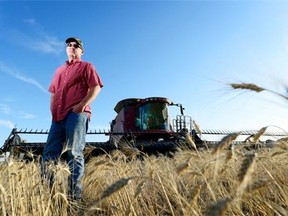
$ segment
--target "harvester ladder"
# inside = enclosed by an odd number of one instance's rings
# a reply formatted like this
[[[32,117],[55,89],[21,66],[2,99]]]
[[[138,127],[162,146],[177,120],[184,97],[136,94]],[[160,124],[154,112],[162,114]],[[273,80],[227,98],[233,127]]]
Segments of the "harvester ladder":
[[[192,118],[189,116],[182,115],[178,115],[177,114],[176,119],[173,120],[173,125],[174,131],[179,131],[183,129],[188,129],[188,131],[191,131],[192,129]]]

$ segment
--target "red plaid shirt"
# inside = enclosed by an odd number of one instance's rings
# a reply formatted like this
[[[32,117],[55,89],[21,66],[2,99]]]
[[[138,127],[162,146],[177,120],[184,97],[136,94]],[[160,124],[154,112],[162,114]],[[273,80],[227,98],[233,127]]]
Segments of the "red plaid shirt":
[[[98,85],[102,88],[103,86],[102,82],[96,71],[95,67],[90,63],[79,60],[73,61],[69,63],[67,60],[65,64],[57,68],[57,69],[50,85],[49,90],[53,95],[54,93],[54,98],[51,111],[52,111],[52,121],[60,121],[64,119],[73,106],[81,102],[83,98],[87,95],[89,89]],[[87,112],[90,118],[91,114],[91,109],[89,105],[85,107],[85,112]]]

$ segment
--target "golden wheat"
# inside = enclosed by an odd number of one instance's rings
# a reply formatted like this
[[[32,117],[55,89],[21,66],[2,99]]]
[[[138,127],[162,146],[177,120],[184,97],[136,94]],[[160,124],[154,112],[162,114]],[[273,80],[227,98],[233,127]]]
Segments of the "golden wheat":
[[[228,84],[234,89],[241,89],[254,91],[258,93],[264,91],[264,90],[273,94],[281,97],[287,100],[288,100],[288,97],[287,96],[282,94],[269,89],[264,88],[256,85],[257,84],[249,83],[239,83],[241,84],[233,83]]]
[[[202,188],[201,185],[197,186],[193,191],[191,196],[191,200],[190,202],[192,206],[192,207],[196,207],[197,205],[197,200],[200,194],[201,188]]]
[[[273,148],[269,151],[260,150],[248,151],[241,145],[232,145],[230,149],[221,148],[222,154],[215,158],[207,151],[200,152],[201,157],[192,150],[178,151],[173,158],[161,157],[150,157],[139,160],[126,161],[119,158],[115,159],[107,155],[91,158],[86,166],[86,172],[83,180],[85,205],[67,199],[67,194],[63,187],[67,185],[66,177],[69,173],[66,166],[59,165],[53,165],[57,178],[54,192],[52,194],[41,181],[39,165],[35,162],[29,163],[10,161],[10,166],[6,164],[0,164],[0,215],[45,215],[49,216],[64,215],[74,215],[78,210],[86,216],[99,215],[113,215],[118,216],[127,214],[132,215],[181,215],[185,216],[218,215],[261,215],[266,216],[276,214],[280,215],[280,206],[285,210],[287,193],[286,186],[287,182],[286,173],[287,162],[284,158],[288,150],[282,150],[283,154],[276,154],[280,148]],[[226,171],[220,174],[213,172],[216,167]],[[232,159],[237,156],[237,160]]]
[[[254,167],[256,163],[256,161],[257,153],[252,153],[246,155],[244,160],[241,165],[241,167],[238,173],[238,180],[240,183],[233,198],[235,202],[238,202],[241,198],[244,192],[245,192],[251,178],[252,174],[254,171]]]
[[[240,182],[243,181],[243,180],[247,175],[248,174],[253,171],[254,166],[253,165],[255,164],[257,153],[253,153],[249,154],[246,154],[245,158],[242,164],[238,174],[238,179]]]
[[[253,136],[253,143],[257,143],[258,142],[260,137],[264,134],[268,127],[264,127],[262,128],[254,135]]]
[[[220,216],[224,215],[228,207],[228,205],[231,201],[231,199],[229,198],[224,198],[217,201],[217,202],[209,207],[205,215],[208,216]]]
[[[233,142],[239,135],[239,133],[233,133],[231,134],[230,134],[226,136],[223,138],[222,139],[213,149],[212,152],[212,154],[215,154],[222,150]]]
[[[273,157],[277,156],[282,155],[286,156],[288,153],[288,152],[284,151],[276,151],[278,152],[273,152],[271,155],[271,157]]]
[[[194,127],[197,133],[197,135],[198,133],[201,138],[202,135],[202,130],[200,128],[199,124],[197,124],[195,120],[192,120],[193,127]]]
[[[186,141],[188,145],[188,149],[190,146],[197,152],[197,148],[195,142],[194,142],[191,134],[186,134],[185,139],[186,137]]]
[[[235,83],[231,83],[230,86],[234,89],[244,89],[253,91],[257,92],[261,92],[266,89],[263,89],[265,88],[260,87],[255,84],[251,83],[239,83],[241,84]]]
[[[177,166],[176,168],[176,172],[178,175],[190,166],[189,163],[189,161],[182,163]]]
[[[247,186],[246,191],[246,192],[250,193],[260,189],[261,188],[268,186],[269,181],[266,179],[260,179],[254,182],[253,183],[253,184]]]
[[[122,178],[117,181],[108,187],[102,194],[100,198],[100,201],[110,196],[114,193],[118,191],[129,183],[134,177],[130,177],[126,178]]]

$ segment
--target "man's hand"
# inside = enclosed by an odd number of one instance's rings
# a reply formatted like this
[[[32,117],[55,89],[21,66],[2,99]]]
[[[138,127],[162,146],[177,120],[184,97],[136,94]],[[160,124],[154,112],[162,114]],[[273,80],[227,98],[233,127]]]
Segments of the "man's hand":
[[[85,107],[81,101],[80,103],[79,103],[73,107],[72,111],[76,113],[80,113],[84,112]]]
[[[81,102],[73,107],[72,111],[76,113],[79,113],[84,112],[85,106],[86,106],[92,103],[98,94],[100,92],[101,88],[100,86],[96,86],[92,88],[88,91],[88,92],[86,96],[83,98]]]

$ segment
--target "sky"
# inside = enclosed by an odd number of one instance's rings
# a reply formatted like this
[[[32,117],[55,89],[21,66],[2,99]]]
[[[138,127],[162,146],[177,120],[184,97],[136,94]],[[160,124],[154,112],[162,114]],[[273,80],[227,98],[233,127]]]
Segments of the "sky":
[[[104,84],[100,93],[91,106],[93,111],[89,129],[94,130],[109,129],[109,125],[116,115],[114,108],[117,102],[127,98],[166,97],[176,103],[181,103],[185,109],[185,114],[190,116],[203,129],[228,130],[257,130],[263,127],[277,128],[288,132],[288,101],[270,91],[285,95],[288,85],[287,73],[288,69],[288,1],[227,1],[136,1],[0,1],[0,146],[4,143],[13,128],[48,130],[52,121],[49,106],[50,96],[48,88],[56,68],[64,63],[67,58],[65,51],[65,39],[72,36],[80,37],[84,44],[84,54],[81,60],[93,63]],[[230,83],[253,83],[269,90],[258,93],[246,90],[232,90]],[[92,138],[97,141],[97,136]]]

